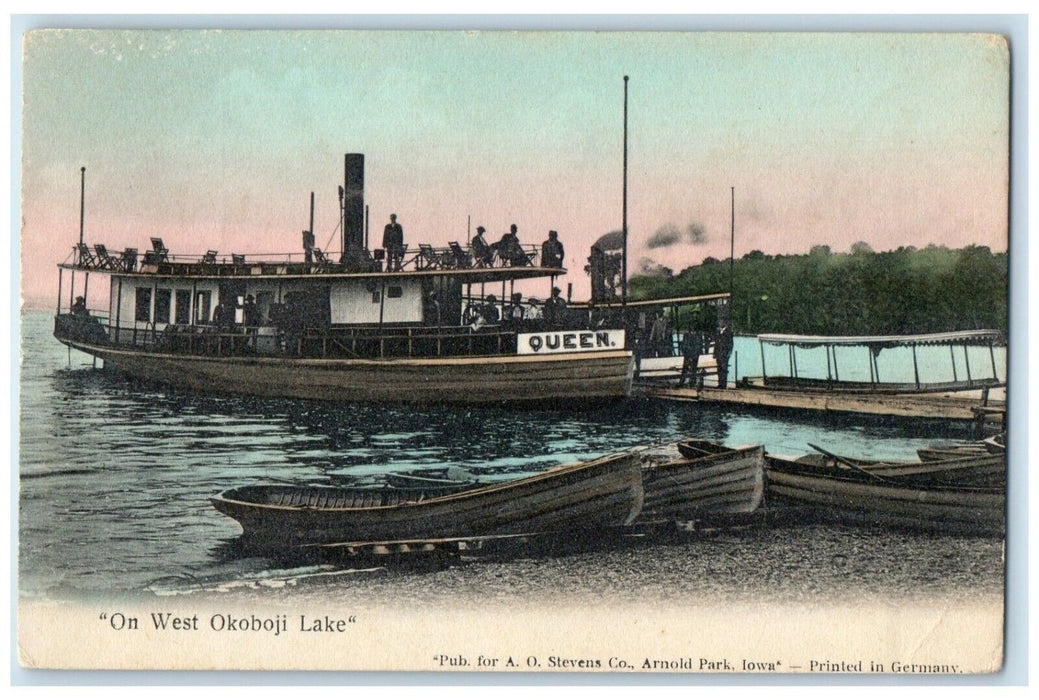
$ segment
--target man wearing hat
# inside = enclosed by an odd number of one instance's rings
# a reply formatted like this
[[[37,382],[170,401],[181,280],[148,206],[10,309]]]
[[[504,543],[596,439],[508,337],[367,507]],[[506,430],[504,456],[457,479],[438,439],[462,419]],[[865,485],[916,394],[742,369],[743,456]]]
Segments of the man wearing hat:
[[[497,297],[493,294],[488,294],[486,297],[486,302],[482,309],[482,316],[486,324],[491,325],[499,323],[500,319],[500,312],[497,305]]]
[[[565,314],[567,303],[560,295],[561,291],[558,287],[553,287],[550,298],[545,302],[544,309],[544,318],[549,325],[553,325],[561,323]]]
[[[491,266],[493,263],[494,251],[488,244],[484,237],[485,229],[483,226],[477,226],[477,235],[472,240],[470,244],[477,266]]]
[[[504,234],[500,240],[493,246],[496,250],[499,257],[510,265],[515,266],[521,266],[529,263],[528,262],[518,238],[518,228],[516,224],[512,224],[508,233]]]
[[[511,297],[511,301],[508,307],[506,307],[505,320],[509,325],[516,327],[525,319],[525,310],[522,304],[522,293],[518,292],[514,292]]]
[[[397,221],[397,216],[395,213],[390,215],[390,223],[387,224],[384,230],[383,247],[386,251],[387,259],[387,270],[400,270],[405,250],[402,226]]]
[[[243,319],[245,327],[254,327],[260,324],[257,313],[257,309],[253,295],[249,294],[245,298],[243,306]]]
[[[548,235],[548,239],[542,244],[541,263],[543,267],[559,268],[563,268],[564,250],[562,243],[558,239],[558,234],[556,230],[551,230]]]

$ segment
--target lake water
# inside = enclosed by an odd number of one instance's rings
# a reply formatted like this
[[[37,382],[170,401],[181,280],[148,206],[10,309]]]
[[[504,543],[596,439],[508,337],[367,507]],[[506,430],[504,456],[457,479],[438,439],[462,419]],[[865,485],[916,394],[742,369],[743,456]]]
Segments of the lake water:
[[[823,526],[750,529],[699,541],[576,553],[566,556],[498,560],[433,571],[387,570],[352,572],[349,564],[303,567],[242,552],[236,548],[237,524],[211,508],[208,498],[228,488],[265,479],[318,482],[340,477],[454,465],[474,471],[516,476],[632,447],[694,435],[731,445],[758,443],[777,454],[805,454],[812,442],[843,454],[882,458],[913,458],[919,446],[968,437],[966,424],[810,415],[636,399],[593,410],[512,410],[317,403],[203,395],[135,383],[94,367],[90,357],[69,351],[52,337],[52,315],[33,312],[22,314],[19,537],[19,589],[25,597],[70,598],[176,592],[186,581],[213,591],[313,575],[340,574],[335,586],[360,586],[389,597],[400,592],[476,590],[493,598],[507,588],[545,596],[551,590],[614,592],[673,590],[694,584],[728,596],[783,586],[794,597],[816,590],[840,591],[863,577],[849,578],[849,572],[870,572],[869,585],[883,592],[1002,590],[1002,542],[990,539],[912,534]],[[738,338],[739,363],[754,362],[757,342]]]

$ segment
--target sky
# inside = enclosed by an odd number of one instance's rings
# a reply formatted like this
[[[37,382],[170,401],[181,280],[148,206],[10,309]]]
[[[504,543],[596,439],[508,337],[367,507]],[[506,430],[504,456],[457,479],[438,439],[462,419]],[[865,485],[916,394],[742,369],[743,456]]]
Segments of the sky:
[[[25,305],[51,308],[57,291],[57,263],[67,258],[79,235],[80,167],[86,167],[85,239],[114,249],[150,247],[149,236],[161,236],[173,254],[299,253],[313,190],[317,246],[338,251],[338,194],[345,153],[364,153],[373,240],[395,212],[410,246],[464,241],[481,224],[495,240],[515,222],[522,243],[540,243],[553,228],[566,247],[566,265],[576,298],[587,298],[589,283],[583,270],[592,242],[623,224],[624,76],[628,75],[629,272],[661,264],[676,272],[709,256],[727,259],[733,229],[737,258],[752,250],[795,255],[822,243],[839,252],[862,240],[878,251],[909,245],[1008,247],[1009,54],[1002,38],[976,34],[846,34],[641,32],[143,31],[42,30],[26,34],[23,46],[22,185],[22,292]]]

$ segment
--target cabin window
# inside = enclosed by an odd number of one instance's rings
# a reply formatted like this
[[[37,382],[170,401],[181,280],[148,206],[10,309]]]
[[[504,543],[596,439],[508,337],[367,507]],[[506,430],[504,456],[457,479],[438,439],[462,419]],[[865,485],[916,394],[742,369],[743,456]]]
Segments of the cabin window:
[[[211,293],[210,291],[197,292],[196,301],[196,323],[201,324],[208,324],[210,319]]]
[[[170,289],[160,288],[156,290],[155,303],[155,323],[169,323],[171,309],[172,293]]]
[[[144,288],[140,287],[136,289],[135,312],[135,321],[142,322],[149,322],[151,319],[151,298],[152,292],[151,288]]]
[[[372,304],[379,304],[381,301],[381,291],[377,290],[372,292]]]
[[[389,286],[386,291],[388,300],[389,299],[401,298],[403,295],[403,288],[400,286]]]
[[[190,308],[191,294],[190,290],[177,290],[175,296],[175,323],[185,325],[190,322]]]

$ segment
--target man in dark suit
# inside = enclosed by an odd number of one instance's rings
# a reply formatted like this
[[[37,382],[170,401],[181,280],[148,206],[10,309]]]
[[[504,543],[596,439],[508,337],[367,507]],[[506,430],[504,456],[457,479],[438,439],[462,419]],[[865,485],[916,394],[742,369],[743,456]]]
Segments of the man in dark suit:
[[[562,243],[558,239],[558,232],[553,230],[549,231],[548,238],[542,245],[541,265],[544,267],[563,268],[564,250]]]
[[[383,247],[386,251],[387,259],[387,270],[400,270],[405,250],[402,226],[397,222],[397,214],[390,214],[390,221],[386,226],[384,230]]]

